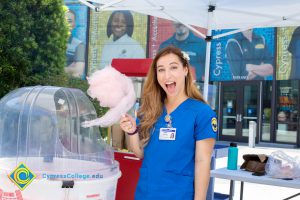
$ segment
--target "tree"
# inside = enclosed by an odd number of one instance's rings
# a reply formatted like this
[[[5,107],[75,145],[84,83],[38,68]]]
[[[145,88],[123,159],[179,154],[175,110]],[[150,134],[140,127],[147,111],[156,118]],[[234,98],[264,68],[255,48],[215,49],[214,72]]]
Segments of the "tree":
[[[65,13],[66,9],[62,0],[2,0],[0,6],[0,86],[0,98],[11,90],[20,87],[31,85],[50,85],[65,86],[67,83],[67,77],[64,72],[66,47],[69,29],[65,17]]]

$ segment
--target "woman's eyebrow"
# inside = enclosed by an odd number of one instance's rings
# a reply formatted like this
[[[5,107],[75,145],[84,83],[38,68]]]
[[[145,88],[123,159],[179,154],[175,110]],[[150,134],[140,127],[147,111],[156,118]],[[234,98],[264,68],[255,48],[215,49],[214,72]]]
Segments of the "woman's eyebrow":
[[[170,62],[169,65],[173,65],[172,64],[178,65],[178,62],[174,61],[172,62]],[[164,65],[158,65],[157,68],[162,67],[164,67]]]

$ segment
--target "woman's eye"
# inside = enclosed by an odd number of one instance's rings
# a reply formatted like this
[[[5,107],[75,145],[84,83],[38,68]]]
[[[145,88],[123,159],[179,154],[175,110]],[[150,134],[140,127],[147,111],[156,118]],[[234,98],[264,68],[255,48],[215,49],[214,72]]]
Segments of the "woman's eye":
[[[177,66],[171,66],[171,69],[174,70],[178,68]]]

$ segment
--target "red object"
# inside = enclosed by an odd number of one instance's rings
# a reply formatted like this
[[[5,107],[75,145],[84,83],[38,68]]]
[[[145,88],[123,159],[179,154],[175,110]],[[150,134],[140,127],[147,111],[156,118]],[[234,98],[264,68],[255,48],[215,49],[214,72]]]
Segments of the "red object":
[[[139,176],[139,170],[142,164],[142,160],[139,159],[131,153],[118,152],[114,152],[114,156],[116,161],[118,161],[120,165],[120,169],[122,174],[119,180],[118,181],[116,195],[116,200],[134,200],[134,195],[138,180]]]
[[[196,81],[196,72],[194,67],[190,66],[190,71],[192,75],[194,81]]]
[[[152,63],[152,59],[148,58],[142,59],[121,59],[117,58],[112,60],[112,67],[113,67],[119,71],[127,76],[138,77],[145,77]]]

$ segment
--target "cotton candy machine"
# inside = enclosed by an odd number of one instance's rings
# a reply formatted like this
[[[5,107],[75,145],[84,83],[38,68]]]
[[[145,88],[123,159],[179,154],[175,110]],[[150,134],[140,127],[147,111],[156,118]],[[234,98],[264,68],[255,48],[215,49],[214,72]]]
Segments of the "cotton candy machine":
[[[44,86],[37,86],[35,87],[26,87],[15,90],[3,97],[0,102],[0,199],[53,200],[67,199],[74,200],[92,199],[111,200],[115,199],[115,194],[117,181],[120,176],[119,163],[114,160],[113,149],[102,140],[98,127],[84,128],[80,126],[81,122],[97,118],[96,111],[86,95],[80,90],[67,88]]]

